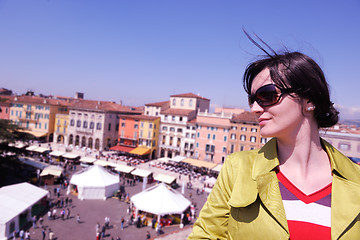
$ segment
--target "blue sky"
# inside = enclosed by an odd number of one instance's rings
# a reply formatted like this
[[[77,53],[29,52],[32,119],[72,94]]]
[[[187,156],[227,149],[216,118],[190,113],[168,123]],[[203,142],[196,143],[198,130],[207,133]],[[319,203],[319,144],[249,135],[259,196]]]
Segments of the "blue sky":
[[[147,103],[168,100],[170,95],[191,92],[210,99],[212,106],[241,107],[248,109],[246,95],[242,87],[242,78],[243,72],[248,63],[257,58],[262,52],[250,43],[242,31],[242,27],[257,34],[276,50],[282,50],[284,45],[290,50],[303,52],[316,60],[323,69],[330,85],[332,100],[341,111],[341,119],[360,118],[359,75],[360,60],[358,56],[360,52],[360,0],[333,1],[292,1],[170,0],[5,0],[0,0],[0,86],[10,89],[19,94],[31,89],[37,93],[67,96],[74,96],[76,91],[84,92],[86,99],[121,101],[127,105],[141,106]]]

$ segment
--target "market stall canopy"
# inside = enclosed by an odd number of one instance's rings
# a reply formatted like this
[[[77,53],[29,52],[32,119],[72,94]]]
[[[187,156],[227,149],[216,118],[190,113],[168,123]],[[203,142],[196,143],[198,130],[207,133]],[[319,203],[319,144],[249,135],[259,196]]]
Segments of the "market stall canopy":
[[[29,151],[35,151],[33,150],[39,147],[37,146],[30,146],[25,149]]]
[[[24,158],[20,157],[19,160],[21,162],[25,164],[33,167],[38,169],[42,169],[47,168],[45,167],[49,166],[49,164],[42,162],[37,161],[34,159],[28,157]]]
[[[22,213],[27,209],[36,203],[48,194],[48,191],[45,190],[28,183],[21,183],[7,186],[0,188],[0,207],[1,211],[0,218],[0,224],[4,224],[11,220]]]
[[[67,152],[57,151],[53,151],[52,153],[51,151],[49,155],[56,157],[59,157],[65,154]]]
[[[62,155],[62,157],[70,159],[75,159],[81,157],[79,155],[71,153],[64,153],[66,154]]]
[[[177,156],[171,159],[170,160],[174,162],[181,162],[185,159],[187,158],[183,156]]]
[[[223,165],[224,164],[219,164],[213,168],[212,171],[220,172]]]
[[[167,184],[172,184],[175,180],[176,182],[176,177],[168,175],[166,175],[161,173],[157,175],[154,179],[156,181],[163,182]]]
[[[20,148],[18,149],[25,147],[29,145],[21,142],[18,142],[15,144],[15,148]]]
[[[141,169],[136,169],[132,172],[131,173],[132,175],[142,177],[148,177],[152,172],[147,170]]]
[[[216,178],[212,177],[209,178],[205,180],[205,184],[206,184],[212,187],[213,186],[214,186],[216,182]]]
[[[98,160],[96,158],[86,157],[82,157],[80,160],[80,162],[87,163],[93,163]]]
[[[96,160],[94,163],[94,165],[99,165],[104,167],[108,166],[111,167],[115,167],[113,168],[117,167],[118,164],[117,164],[113,162],[101,160]]]
[[[164,184],[165,183],[161,183],[156,185],[141,192],[131,197],[131,201],[135,206],[139,210],[158,215],[175,214],[181,214],[190,206],[191,202],[187,199],[180,193]]]
[[[117,145],[118,146],[114,146],[110,148],[110,150],[122,152],[126,152],[128,153],[132,151],[133,150],[135,149],[133,147],[129,147]]]
[[[58,166],[51,165],[43,169],[41,173],[40,174],[41,177],[44,176],[50,175],[58,177],[60,177],[64,170],[62,167]]]
[[[116,168],[114,170],[119,172],[128,173],[132,172],[135,168],[136,167],[125,166],[127,165],[118,164]]]
[[[209,169],[213,169],[217,164],[215,163],[209,162],[198,160],[193,159],[189,158],[186,158],[186,159],[182,161],[190,164],[193,166],[198,167],[204,167]]]
[[[157,161],[167,163],[170,159],[171,158],[164,157],[162,158],[157,159]]]
[[[38,138],[42,137],[47,135],[47,132],[43,133],[45,132],[36,132],[28,130],[23,130],[22,132],[31,134],[32,135]]]
[[[129,152],[132,154],[139,155],[140,155],[140,156],[149,154],[150,153],[150,149],[146,147],[138,147]]]
[[[47,151],[50,151],[50,149],[42,147],[39,147],[33,150],[34,151],[39,153],[43,153]]]

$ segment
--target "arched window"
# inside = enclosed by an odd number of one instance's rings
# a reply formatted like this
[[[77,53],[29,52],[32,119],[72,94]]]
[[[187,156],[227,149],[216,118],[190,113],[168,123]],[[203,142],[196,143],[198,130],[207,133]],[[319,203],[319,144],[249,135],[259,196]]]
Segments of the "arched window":
[[[85,121],[83,123],[83,128],[87,128],[88,127],[88,123],[89,122]]]
[[[100,149],[100,140],[97,138],[95,141],[95,149],[98,150]]]
[[[101,123],[99,123],[101,122],[97,123],[97,127],[96,128],[97,130],[101,130]]]
[[[193,105],[193,99],[190,99],[189,102],[189,107],[192,107]]]
[[[70,122],[70,126],[74,126],[75,122],[74,119],[71,119]]]
[[[172,102],[172,105],[175,106],[176,104],[176,99],[174,98]]]
[[[70,134],[69,139],[69,143],[67,144],[70,144],[68,145],[73,144],[73,136],[74,135]]]
[[[85,147],[86,145],[86,140],[85,136],[83,136],[81,142],[81,147]]]
[[[94,122],[90,122],[90,129],[94,129]]]
[[[81,121],[79,120],[77,120],[77,125],[75,126],[80,127],[81,127]]]
[[[79,145],[80,137],[77,135],[75,138],[75,146],[78,146]]]
[[[184,106],[184,99],[181,99],[181,104],[180,102],[181,106]]]
[[[91,148],[89,149],[93,148],[93,139],[90,137],[88,140],[88,148]]]

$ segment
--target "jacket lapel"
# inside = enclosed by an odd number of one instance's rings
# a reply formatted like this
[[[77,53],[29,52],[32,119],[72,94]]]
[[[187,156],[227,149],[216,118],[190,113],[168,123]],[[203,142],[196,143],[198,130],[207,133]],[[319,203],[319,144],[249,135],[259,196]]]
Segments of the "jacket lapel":
[[[255,161],[252,175],[257,184],[260,199],[265,207],[276,221],[278,222],[287,233],[289,233],[288,228],[286,216],[281,196],[277,177],[274,169],[279,165],[276,149],[276,139],[272,139],[259,151],[259,155]]]
[[[352,163],[342,154],[327,142],[323,140],[322,142],[326,149],[328,155],[330,159],[333,173],[332,192],[331,215],[331,231],[332,239],[337,239],[343,235],[348,229],[348,228],[360,213],[360,206],[359,202],[360,196],[360,168]]]

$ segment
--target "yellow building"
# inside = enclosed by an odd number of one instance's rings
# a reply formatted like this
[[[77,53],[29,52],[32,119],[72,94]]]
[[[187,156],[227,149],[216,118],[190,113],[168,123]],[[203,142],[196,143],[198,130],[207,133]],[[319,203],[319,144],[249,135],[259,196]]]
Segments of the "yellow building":
[[[67,143],[67,131],[69,124],[69,114],[65,114],[58,113],[55,117],[55,121],[54,138],[54,142],[59,143]]]
[[[160,121],[160,117],[155,117],[147,116],[141,115],[143,116],[136,116],[140,118],[139,138],[139,142],[138,146],[141,147],[141,146],[146,147],[150,149],[150,153],[149,155],[150,159],[152,159],[156,158],[158,151],[158,141],[159,137]]]
[[[68,114],[68,107],[69,103],[61,100],[51,99],[35,96],[30,96],[24,95],[22,96],[16,96],[13,101],[10,107],[10,114],[9,119],[14,123],[26,129],[27,132],[30,133],[41,140],[53,142],[54,134],[56,113]]]

